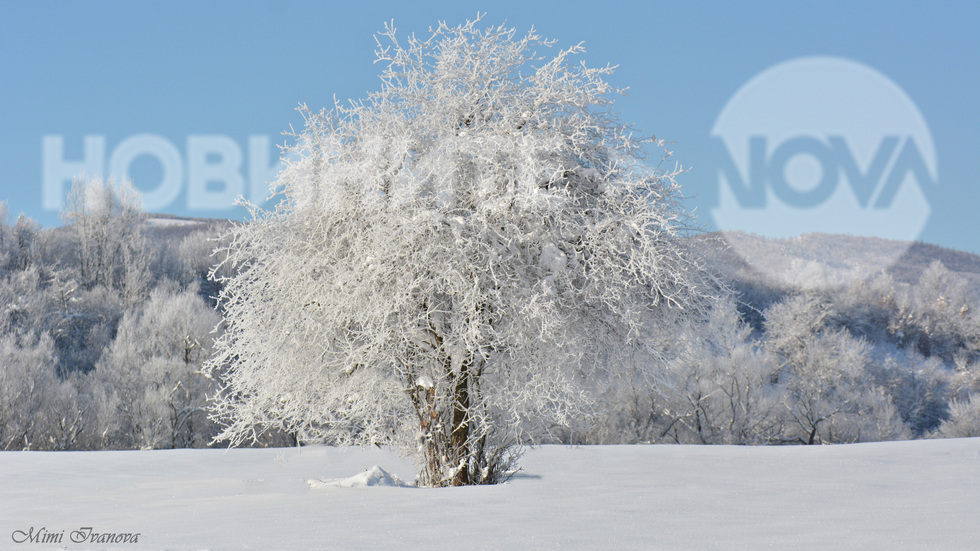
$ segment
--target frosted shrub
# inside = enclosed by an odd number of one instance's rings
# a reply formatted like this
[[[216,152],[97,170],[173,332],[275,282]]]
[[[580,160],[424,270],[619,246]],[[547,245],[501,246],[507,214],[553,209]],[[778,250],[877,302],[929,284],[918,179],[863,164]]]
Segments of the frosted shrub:
[[[776,369],[756,342],[750,338],[751,328],[739,318],[734,302],[720,302],[712,311],[708,322],[691,325],[675,334],[675,346],[681,348],[668,364],[668,383],[652,396],[651,402],[656,414],[656,433],[648,436],[651,441],[708,444],[765,444],[779,438],[783,427],[778,390],[773,381]]]
[[[938,427],[937,435],[948,438],[980,437],[980,395],[972,395],[968,400],[956,401],[951,402],[949,412],[949,418]]]
[[[827,301],[812,295],[796,295],[766,310],[767,350],[778,371],[777,381],[787,428],[782,437],[782,441],[808,444],[846,442],[903,437],[905,433],[900,423],[897,410],[881,390],[869,383],[870,347],[866,341],[854,337],[846,330],[831,323],[836,313]]]

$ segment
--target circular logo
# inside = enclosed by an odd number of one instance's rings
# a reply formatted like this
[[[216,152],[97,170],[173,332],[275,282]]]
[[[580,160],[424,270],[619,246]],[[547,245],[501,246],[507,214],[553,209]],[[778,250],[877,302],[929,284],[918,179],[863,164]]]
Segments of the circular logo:
[[[878,71],[855,61],[833,57],[804,57],[780,63],[753,77],[732,96],[716,119],[711,134],[717,163],[718,203],[711,216],[737,254],[758,270],[789,283],[798,283],[801,269],[817,269],[799,262],[823,264],[840,283],[876,273],[896,262],[921,232],[931,211],[924,191],[937,183],[936,151],[929,128],[915,104],[899,86]],[[834,251],[821,251],[834,241],[823,234],[839,235],[838,241],[852,247],[857,240],[845,236],[884,238],[875,252],[855,258],[834,257]],[[783,253],[760,255],[760,238],[800,238],[779,244],[796,243],[797,254],[782,246]]]

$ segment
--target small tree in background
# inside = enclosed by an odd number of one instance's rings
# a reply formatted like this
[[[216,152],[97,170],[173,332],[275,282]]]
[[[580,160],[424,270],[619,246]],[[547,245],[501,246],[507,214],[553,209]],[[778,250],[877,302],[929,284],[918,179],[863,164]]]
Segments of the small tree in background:
[[[847,329],[835,326],[836,313],[830,303],[814,295],[796,295],[766,309],[766,344],[772,363],[779,368],[777,380],[788,428],[783,437],[786,441],[807,444],[863,441],[906,438],[907,434],[899,419],[899,412],[882,389],[874,385],[871,367],[870,346],[866,341],[853,337]]]
[[[302,441],[406,445],[420,461],[419,485],[433,486],[496,483],[507,475],[520,444],[587,418],[591,402],[610,378],[625,374],[653,385],[672,318],[705,316],[717,287],[679,236],[687,228],[674,171],[650,170],[640,160],[643,145],[610,112],[612,88],[603,80],[612,68],[593,69],[571,61],[584,48],[574,46],[546,60],[535,51],[554,44],[531,32],[521,38],[504,26],[481,31],[473,20],[455,28],[440,24],[427,39],[412,37],[403,45],[389,26],[379,40],[378,60],[386,64],[380,91],[359,102],[315,114],[303,107],[308,126],[290,149],[287,165],[275,184],[283,199],[273,212],[252,207],[253,220],[232,230],[227,262],[235,269],[220,297],[228,326],[208,366],[225,384],[214,404],[215,417],[227,426],[220,437],[237,444],[256,438],[269,427],[297,434]]]
[[[117,336],[107,348],[92,377],[97,404],[97,420],[103,446],[115,448],[170,448],[203,446],[214,433],[206,417],[206,397],[210,381],[200,374],[201,365],[209,353],[213,339],[212,333],[221,319],[192,288],[181,291],[158,286],[140,308],[127,311],[119,324]]]
[[[898,296],[897,307],[888,329],[897,337],[899,344],[914,346],[922,355],[937,357],[948,363],[953,363],[958,355],[970,360],[980,358],[980,318],[976,314],[975,297],[970,294],[966,280],[950,272],[939,259],[935,261],[922,273],[917,284]]]
[[[84,288],[89,289],[99,286],[120,291],[127,307],[142,300],[148,291],[149,280],[147,243],[143,233],[144,219],[139,192],[128,182],[117,183],[96,178],[88,179],[80,177],[73,180],[61,218],[72,231],[77,240],[76,258],[71,259],[70,265],[77,266],[79,279]]]
[[[947,438],[971,438],[980,437],[980,395],[972,395],[968,400],[958,401],[952,401],[950,407],[950,417],[939,426],[936,435]]]
[[[785,428],[780,409],[781,389],[772,384],[778,368],[767,359],[764,348],[751,338],[751,328],[740,319],[734,301],[719,301],[707,322],[696,324],[675,336],[675,346],[681,350],[668,366],[671,385],[650,403],[656,413],[656,433],[649,435],[647,440],[683,443],[748,445],[769,443],[777,440]]]

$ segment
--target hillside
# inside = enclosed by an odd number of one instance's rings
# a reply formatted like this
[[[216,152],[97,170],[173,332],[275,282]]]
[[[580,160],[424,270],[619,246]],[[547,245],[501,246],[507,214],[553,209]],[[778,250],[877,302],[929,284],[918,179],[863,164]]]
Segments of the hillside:
[[[897,283],[914,284],[926,268],[936,260],[941,261],[947,269],[968,280],[980,297],[980,256],[921,242],[910,243],[879,238],[831,234],[809,234],[794,238],[774,239],[741,232],[710,233],[701,238],[706,242],[722,273],[739,277],[769,277],[775,285],[776,280],[773,275],[790,273],[793,279],[809,277],[813,279],[796,279],[801,283],[817,286],[838,284],[846,274],[862,274],[872,277],[884,269]]]
[[[763,277],[809,266],[810,274],[818,274],[824,277],[823,283],[830,284],[839,281],[841,273],[861,273],[873,275],[881,271],[881,267],[900,284],[915,284],[926,268],[936,260],[941,261],[948,270],[968,280],[980,298],[980,255],[921,242],[904,242],[872,237],[864,237],[836,234],[808,234],[796,238],[776,239],[735,231],[709,233],[698,237],[722,274],[737,277],[752,273]],[[234,222],[224,219],[196,218],[155,213],[147,215],[147,235],[161,246],[175,246],[189,234],[199,231],[221,232]]]

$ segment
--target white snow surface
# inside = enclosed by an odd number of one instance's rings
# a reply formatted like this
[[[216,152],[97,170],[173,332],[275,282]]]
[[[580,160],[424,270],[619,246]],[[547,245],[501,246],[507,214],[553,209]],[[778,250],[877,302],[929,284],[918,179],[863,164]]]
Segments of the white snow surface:
[[[0,452],[0,549],[136,549],[141,550],[312,549],[860,549],[865,550],[980,549],[980,439],[951,439],[811,447],[650,446],[542,447],[529,449],[522,461],[523,470],[504,485],[434,489],[376,485],[389,470],[410,481],[416,469],[391,451],[378,449],[311,447],[288,449],[190,450],[113,452]],[[84,526],[100,533],[139,533],[138,544],[76,545],[67,536]],[[12,533],[32,529],[65,534],[62,544],[12,544]],[[311,480],[345,482],[331,485],[311,484]]]

